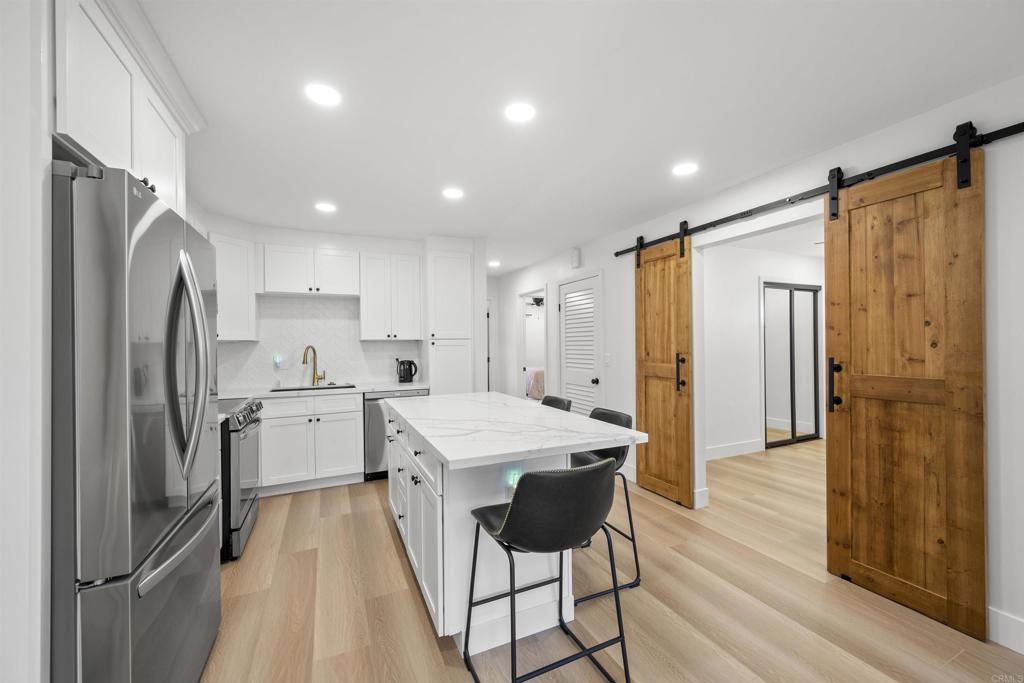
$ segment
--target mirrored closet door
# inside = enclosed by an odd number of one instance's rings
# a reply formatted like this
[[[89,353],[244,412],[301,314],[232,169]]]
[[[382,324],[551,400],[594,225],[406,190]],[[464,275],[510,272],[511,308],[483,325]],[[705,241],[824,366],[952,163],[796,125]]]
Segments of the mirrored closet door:
[[[818,304],[820,286],[767,282],[763,286],[762,304],[765,438],[767,448],[820,438],[820,386]]]

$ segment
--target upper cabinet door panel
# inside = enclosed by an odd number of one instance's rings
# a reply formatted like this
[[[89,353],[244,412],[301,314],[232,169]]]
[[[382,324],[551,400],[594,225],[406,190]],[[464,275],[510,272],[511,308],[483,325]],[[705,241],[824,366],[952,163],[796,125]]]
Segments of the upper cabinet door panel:
[[[436,252],[429,255],[429,331],[432,339],[467,339],[471,337],[472,325],[472,257],[467,253],[456,253]]]
[[[251,242],[211,233],[210,240],[216,249],[217,293],[217,329],[218,339],[222,341],[239,340],[256,340],[255,263],[255,245]]]
[[[362,340],[392,339],[390,261],[387,255],[362,253],[360,257],[360,323]]]
[[[315,291],[324,294],[330,294],[356,296],[360,295],[359,253],[325,248],[318,248],[315,252]]]
[[[147,179],[156,187],[155,193],[165,203],[179,212],[184,213],[179,203],[178,181],[181,175],[180,164],[180,152],[183,135],[162,103],[147,84],[140,82],[137,89],[138,95],[135,117],[135,160],[134,169],[137,176]]]
[[[391,257],[392,323],[393,338],[405,340],[418,340],[423,338],[422,321],[422,285],[420,267],[420,257],[416,255],[397,255]]]
[[[94,2],[72,0],[63,4],[65,15],[65,36],[63,42],[58,38],[58,65],[57,130],[69,135],[107,166],[134,169],[132,156],[133,63],[107,20]]]
[[[265,248],[265,292],[270,293],[306,293],[314,291],[314,252],[309,248],[267,244]]]

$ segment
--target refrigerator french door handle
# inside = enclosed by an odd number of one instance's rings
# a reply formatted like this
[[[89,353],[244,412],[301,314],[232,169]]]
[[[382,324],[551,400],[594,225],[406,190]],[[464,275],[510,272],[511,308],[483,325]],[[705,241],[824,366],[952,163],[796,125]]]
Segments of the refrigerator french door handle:
[[[173,444],[178,452],[179,464],[183,478],[188,478],[199,446],[209,389],[209,376],[208,369],[209,349],[205,310],[192,263],[185,251],[181,250],[176,264],[167,314],[165,348],[165,397],[170,413],[170,430]],[[196,389],[188,432],[182,422],[178,407],[180,399],[177,381],[177,343],[178,317],[182,303],[187,299],[191,315],[193,335],[196,351],[195,383]]]
[[[212,525],[218,521],[219,515],[220,501],[216,499],[220,492],[219,480],[215,480],[194,508],[197,512],[210,504],[210,512],[198,531],[177,551],[169,558],[154,569],[146,573],[139,582],[137,590],[138,596],[142,598],[178,567],[194,550],[209,530]],[[189,514],[167,537],[165,544],[175,537],[175,532],[195,516]],[[154,557],[162,549],[163,544],[152,553]]]
[[[194,463],[203,429],[210,388],[209,373],[209,360],[210,356],[209,339],[206,314],[201,292],[192,262],[186,252],[183,250],[179,252],[179,265],[184,277],[184,286],[193,322],[192,328],[196,351],[195,384],[196,389],[191,419],[191,432],[186,443],[185,457],[182,462],[182,473],[184,478],[189,478]]]

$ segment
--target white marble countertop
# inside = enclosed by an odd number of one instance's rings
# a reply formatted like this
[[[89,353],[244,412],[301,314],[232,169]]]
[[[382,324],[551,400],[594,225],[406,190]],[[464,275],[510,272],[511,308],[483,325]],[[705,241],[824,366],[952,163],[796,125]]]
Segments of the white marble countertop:
[[[353,382],[354,388],[299,389],[286,391],[272,391],[266,388],[231,389],[226,391],[220,391],[218,399],[223,400],[257,398],[261,399],[305,396],[326,395],[359,394],[372,392],[429,389],[429,384],[416,382],[406,383],[399,383],[395,381],[384,381],[380,382]]]
[[[495,392],[388,399],[384,400],[407,423],[409,427],[428,443],[451,470],[504,463],[538,457],[647,442],[647,434],[542,405],[538,403]]]

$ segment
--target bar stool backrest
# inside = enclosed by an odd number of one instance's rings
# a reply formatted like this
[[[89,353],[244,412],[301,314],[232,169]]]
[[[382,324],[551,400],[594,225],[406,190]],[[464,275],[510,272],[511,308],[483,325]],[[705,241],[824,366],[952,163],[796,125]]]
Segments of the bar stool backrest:
[[[541,401],[542,405],[553,407],[565,411],[570,411],[571,407],[571,400],[557,396],[551,395],[545,395]]]
[[[633,426],[633,421],[631,416],[627,414],[609,409],[603,408],[594,408],[590,414],[591,418],[617,425],[631,430]],[[616,469],[621,468],[625,462],[628,452],[628,446],[622,446],[596,450],[592,453],[604,458],[613,458],[616,462]]]
[[[561,470],[527,472],[520,477],[504,522],[496,537],[519,550],[538,553],[552,553],[579,547],[594,535],[606,520],[614,499],[614,479],[616,468],[614,460],[608,459],[588,466]]]

